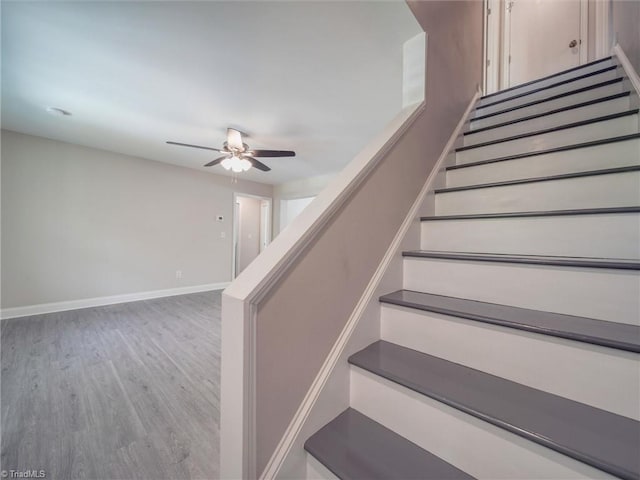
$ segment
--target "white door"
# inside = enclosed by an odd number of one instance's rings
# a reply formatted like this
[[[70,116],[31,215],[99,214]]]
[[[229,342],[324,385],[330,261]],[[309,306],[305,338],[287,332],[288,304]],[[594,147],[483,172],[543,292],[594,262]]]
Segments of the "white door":
[[[506,2],[505,41],[506,52],[505,59],[506,88],[572,68],[586,62],[586,18],[580,17],[587,14],[586,0],[514,0]],[[581,40],[581,32],[585,34],[585,38]]]

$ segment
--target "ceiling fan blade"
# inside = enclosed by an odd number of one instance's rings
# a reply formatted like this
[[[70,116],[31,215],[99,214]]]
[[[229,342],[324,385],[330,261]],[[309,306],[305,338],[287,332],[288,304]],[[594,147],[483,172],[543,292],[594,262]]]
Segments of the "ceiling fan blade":
[[[269,171],[272,169],[256,159],[249,156],[243,156],[243,158],[245,158],[251,162],[252,166],[260,170],[265,171]]]
[[[209,150],[218,152],[222,152],[223,150],[215,148],[184,143],[169,141],[165,142],[171,145],[184,146],[194,148]]]
[[[255,157],[291,157],[295,156],[295,151],[273,150],[250,150],[249,154]]]
[[[209,167],[214,166],[220,163],[227,158],[228,158],[228,155],[227,155],[217,158],[210,162],[204,165],[204,167]]]
[[[241,132],[232,128],[227,128],[227,147],[235,149],[242,151],[244,149]]]

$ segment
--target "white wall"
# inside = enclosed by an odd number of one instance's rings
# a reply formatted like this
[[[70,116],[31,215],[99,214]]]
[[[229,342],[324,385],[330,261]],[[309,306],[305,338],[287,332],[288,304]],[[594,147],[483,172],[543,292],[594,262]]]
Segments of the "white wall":
[[[305,209],[313,200],[315,196],[307,197],[292,199],[284,199],[280,201],[280,230],[284,229],[287,225]]]
[[[282,216],[281,209],[281,200],[297,199],[316,196],[327,186],[331,179],[335,177],[335,174],[325,174],[301,179],[276,185],[273,192],[274,196],[273,231],[275,236],[283,229],[285,225],[280,225]]]
[[[613,0],[612,9],[612,25],[614,38],[619,43],[622,48],[637,72],[640,72],[640,2],[637,0]]]
[[[272,186],[240,180],[233,184],[230,178],[152,161],[3,130],[1,150],[2,185],[1,266],[2,308],[8,308],[231,281],[232,245],[232,208],[234,191],[272,197]],[[224,222],[216,222],[216,215],[224,215]],[[182,279],[176,279],[176,270],[182,271]]]

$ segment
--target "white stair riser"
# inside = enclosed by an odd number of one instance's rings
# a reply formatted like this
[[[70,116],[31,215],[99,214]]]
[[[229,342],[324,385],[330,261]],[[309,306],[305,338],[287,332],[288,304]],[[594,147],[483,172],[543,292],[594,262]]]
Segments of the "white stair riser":
[[[306,480],[340,480],[335,475],[322,464],[311,455],[312,454],[306,453],[307,460],[306,467],[307,472],[306,476]]]
[[[595,170],[636,165],[640,164],[640,139],[625,141],[539,155],[508,161],[492,163],[447,171],[446,175],[447,187],[457,187],[477,184],[497,182]]]
[[[446,215],[556,210],[583,208],[627,207],[640,205],[640,171],[581,177],[474,189],[440,193],[436,195],[435,202],[436,215]]]
[[[640,291],[640,275],[639,271],[566,267],[507,263],[404,257],[404,289],[540,310],[636,325],[640,324],[640,303],[638,295]]]
[[[558,75],[506,91],[481,100],[478,105],[483,105],[508,98],[513,96],[541,88],[580,76],[607,68],[614,65],[613,60],[611,59],[576,70],[559,75]]]
[[[634,353],[502,327],[434,313],[384,305],[381,312],[381,336],[384,340],[438,357],[567,398],[638,420],[640,416],[640,357]]]
[[[630,109],[630,98],[627,96],[608,101],[585,106],[515,123],[492,129],[471,134],[464,136],[464,146],[468,146],[535,131],[564,125],[624,111]]]
[[[579,89],[603,82],[615,79],[620,75],[616,70],[612,70],[606,72],[594,75],[589,77],[546,89],[519,97],[486,106],[479,106],[474,112],[474,117],[486,115],[521,105]]]
[[[482,128],[500,123],[517,119],[532,115],[548,112],[560,108],[573,105],[623,92],[624,88],[622,82],[615,83],[595,88],[582,92],[543,102],[533,105],[513,110],[488,117],[470,121],[470,129]]]
[[[422,222],[421,250],[465,252],[558,256],[567,256],[634,259],[640,260],[640,213],[628,214],[569,215],[545,217],[527,217],[449,220],[434,220]]]
[[[558,130],[550,132],[487,145],[456,152],[456,163],[461,164],[498,158],[522,153],[545,150],[552,148],[598,140],[630,134],[638,133],[638,115],[636,114],[592,123],[575,127]]]
[[[351,406],[374,420],[478,479],[514,479],[523,477],[541,479],[561,479],[612,478],[605,473],[448,406],[444,404],[353,366],[351,370]]]

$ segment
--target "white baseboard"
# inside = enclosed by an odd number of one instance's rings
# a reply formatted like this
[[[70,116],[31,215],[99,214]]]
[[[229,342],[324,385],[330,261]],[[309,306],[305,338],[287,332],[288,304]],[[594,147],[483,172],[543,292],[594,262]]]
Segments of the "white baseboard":
[[[194,293],[216,290],[220,290],[225,288],[232,282],[221,282],[217,283],[182,287],[134,293],[74,300],[41,304],[1,309],[0,316],[1,320],[71,310],[129,302]]]
[[[619,61],[626,73],[637,94],[640,95],[640,77],[634,68],[624,51],[620,45],[616,43],[612,50],[613,55],[615,55]]]

